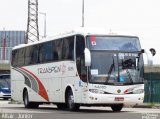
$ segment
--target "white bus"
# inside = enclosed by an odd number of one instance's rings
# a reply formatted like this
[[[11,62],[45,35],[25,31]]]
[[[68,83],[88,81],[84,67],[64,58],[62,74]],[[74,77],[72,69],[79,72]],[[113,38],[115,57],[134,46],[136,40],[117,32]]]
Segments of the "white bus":
[[[51,103],[56,104],[59,109],[67,108],[70,110],[78,110],[80,106],[111,106],[113,111],[121,111],[124,105],[133,105],[143,103],[144,95],[144,72],[143,51],[140,45],[139,38],[136,36],[123,35],[105,34],[87,31],[83,30],[79,30],[57,36],[49,39],[21,45],[14,47],[12,51],[11,81],[12,99],[19,101],[23,101],[26,108],[38,108],[39,105],[45,103]]]

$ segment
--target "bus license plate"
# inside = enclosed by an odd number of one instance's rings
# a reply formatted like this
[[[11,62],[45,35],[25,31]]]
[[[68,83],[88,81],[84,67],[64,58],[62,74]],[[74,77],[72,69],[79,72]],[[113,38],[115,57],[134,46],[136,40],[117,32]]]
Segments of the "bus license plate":
[[[124,101],[124,97],[115,97],[115,101]]]

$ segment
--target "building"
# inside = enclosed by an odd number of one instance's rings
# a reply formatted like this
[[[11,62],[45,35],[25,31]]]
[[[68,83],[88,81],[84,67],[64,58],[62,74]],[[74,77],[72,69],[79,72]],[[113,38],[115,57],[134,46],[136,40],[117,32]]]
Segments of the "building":
[[[10,69],[11,53],[12,47],[16,46],[17,45],[26,43],[25,32],[26,31],[0,31],[0,73],[9,73]]]

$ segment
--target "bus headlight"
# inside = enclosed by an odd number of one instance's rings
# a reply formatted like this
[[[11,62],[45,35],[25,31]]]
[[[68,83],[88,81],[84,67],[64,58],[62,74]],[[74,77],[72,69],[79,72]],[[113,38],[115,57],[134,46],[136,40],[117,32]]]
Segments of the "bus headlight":
[[[88,90],[92,93],[102,94],[106,93],[105,92],[101,90],[95,89],[90,89]]]
[[[136,90],[133,90],[133,94],[139,94],[144,93],[144,89],[140,89]]]
[[[0,91],[0,95],[3,96],[4,94],[4,93]]]

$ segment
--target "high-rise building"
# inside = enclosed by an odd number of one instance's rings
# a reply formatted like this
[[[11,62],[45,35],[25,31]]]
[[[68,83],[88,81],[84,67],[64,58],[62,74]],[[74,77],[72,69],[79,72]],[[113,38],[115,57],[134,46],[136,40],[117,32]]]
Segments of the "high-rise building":
[[[13,47],[17,45],[26,43],[25,31],[0,31],[0,74],[1,72],[1,71],[7,69],[4,67],[7,67],[10,63],[11,55],[11,51]]]

